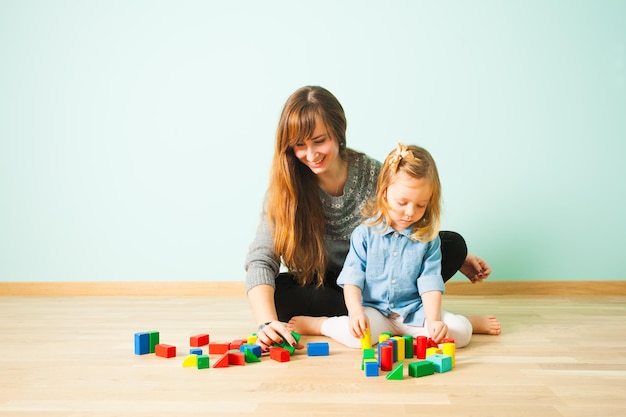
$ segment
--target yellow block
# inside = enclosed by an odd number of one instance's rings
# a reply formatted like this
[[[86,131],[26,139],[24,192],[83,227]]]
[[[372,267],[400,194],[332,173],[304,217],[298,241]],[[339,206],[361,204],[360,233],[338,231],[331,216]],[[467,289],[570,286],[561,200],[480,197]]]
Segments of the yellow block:
[[[426,349],[426,357],[427,357],[434,354],[442,354],[442,350],[439,348],[435,347],[431,347]]]
[[[397,352],[397,361],[404,361],[405,359],[405,341],[403,337],[398,336],[394,336],[393,339],[396,340]]]
[[[365,333],[363,337],[361,339],[361,348],[364,349],[371,349],[372,347],[371,336],[370,329],[368,328]]]
[[[442,352],[443,354],[451,356],[452,360],[452,366],[454,369],[455,365],[455,344],[453,343],[444,343],[440,346],[442,347]]]
[[[193,354],[186,356],[185,359],[183,361],[182,366],[185,367],[197,367],[197,355]]]

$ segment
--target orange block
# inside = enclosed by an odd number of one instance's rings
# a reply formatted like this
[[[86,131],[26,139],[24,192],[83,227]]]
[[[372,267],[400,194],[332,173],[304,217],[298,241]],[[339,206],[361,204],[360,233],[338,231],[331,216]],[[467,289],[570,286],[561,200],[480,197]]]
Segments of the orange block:
[[[158,356],[166,358],[171,358],[176,356],[176,347],[171,345],[163,344],[157,344],[155,347],[155,352],[156,356]]]
[[[279,347],[271,347],[270,350],[270,358],[279,362],[286,362],[290,360],[290,352],[287,350],[283,348]]]
[[[198,334],[200,335],[191,336],[190,339],[190,346],[195,347],[200,347],[209,344],[209,335],[207,334]]]

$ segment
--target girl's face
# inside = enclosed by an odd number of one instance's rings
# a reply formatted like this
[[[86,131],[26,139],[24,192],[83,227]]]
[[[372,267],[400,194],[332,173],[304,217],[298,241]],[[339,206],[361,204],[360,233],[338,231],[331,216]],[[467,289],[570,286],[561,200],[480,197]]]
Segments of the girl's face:
[[[311,137],[294,145],[293,150],[296,158],[309,168],[317,175],[323,174],[341,162],[339,155],[339,143],[331,136],[322,120],[318,117],[316,121],[316,126]]]
[[[408,175],[401,171],[394,182],[388,186],[386,193],[386,199],[389,206],[389,216],[391,220],[391,227],[397,231],[401,231],[411,226],[423,217],[432,194],[431,184],[423,179],[417,179]]]

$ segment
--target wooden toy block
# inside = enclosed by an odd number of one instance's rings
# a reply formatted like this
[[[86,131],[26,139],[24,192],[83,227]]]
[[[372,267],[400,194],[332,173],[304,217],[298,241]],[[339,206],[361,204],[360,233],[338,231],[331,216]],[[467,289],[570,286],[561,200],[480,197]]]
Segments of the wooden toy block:
[[[244,353],[248,350],[258,358],[262,356],[261,348],[259,345],[246,343],[247,344],[242,344],[240,347],[240,351]]]
[[[394,363],[398,361],[398,351],[397,344],[398,346],[397,340],[391,337],[384,343],[390,343],[392,347],[393,356],[392,359],[393,362],[391,363]]]
[[[274,343],[273,347],[280,347],[288,351],[291,356],[295,353],[295,347],[291,345],[283,338],[282,342],[280,343]],[[296,343],[300,341],[301,335],[295,332],[291,332],[292,335],[296,341]]]
[[[404,338],[397,336],[392,337],[392,339],[396,341],[396,356],[395,361],[404,361],[405,359],[405,342]]]
[[[409,363],[409,375],[413,377],[420,377],[434,374],[434,363],[427,360],[420,360],[422,361],[417,361]]]
[[[329,344],[326,342],[316,342],[314,343],[308,343],[307,346],[307,352],[308,356],[328,356],[329,354]]]
[[[206,369],[210,367],[210,360],[208,355],[198,355],[197,358],[197,369]]]
[[[434,342],[431,338],[428,338],[427,341],[427,347],[438,347],[438,344]]]
[[[182,365],[182,367],[197,367],[197,359],[199,355],[194,354],[190,354],[184,358]]]
[[[365,375],[366,377],[370,377],[379,376],[379,369],[378,362],[374,359],[366,359],[365,361],[364,359],[365,371]]]
[[[393,346],[387,342],[383,342],[385,343],[379,344],[379,366],[382,371],[391,371],[393,366]]]
[[[404,335],[403,338],[405,342],[405,358],[410,359],[414,357],[413,340],[413,336],[409,335]]]
[[[209,343],[209,354],[223,354],[229,351],[229,343]]]
[[[455,343],[445,342],[446,343],[442,343],[441,348],[443,354],[446,355],[450,356],[452,359],[452,368],[455,368]]]
[[[361,349],[367,349],[372,348],[371,333],[371,329],[367,328],[364,335],[363,336],[360,340],[361,344]]]
[[[201,348],[192,348],[189,350],[189,354],[200,355],[204,354]]]
[[[190,339],[190,346],[194,347],[198,347],[208,345],[209,343],[209,335],[207,334],[197,334],[199,335],[191,336]]]
[[[428,347],[426,350],[426,359],[429,356],[436,354],[441,354],[442,352],[442,350],[438,347]]]
[[[138,332],[134,334],[134,350],[136,355],[141,355],[150,353],[150,340],[148,332]]]
[[[401,380],[403,379],[404,367],[404,362],[399,362],[393,369],[393,370],[386,375],[386,379],[389,380]]]
[[[441,354],[435,354],[427,356],[426,360],[432,362],[434,366],[435,372],[442,373],[450,371],[452,368],[452,360],[450,356]]]
[[[159,345],[159,338],[160,340],[159,332],[155,331],[149,331],[149,339],[150,353],[155,353],[155,348],[158,343]]]
[[[240,350],[241,345],[245,344],[247,343],[247,339],[238,339],[231,341],[229,344],[229,350]]]
[[[166,358],[171,358],[176,356],[176,347],[171,345],[165,344],[157,344],[155,347],[155,352],[156,356],[158,356]]]
[[[238,350],[229,350],[228,355],[228,364],[231,365],[245,365],[245,357],[244,353]]]
[[[222,356],[217,359],[213,366],[213,368],[225,368],[229,366],[229,354],[227,350]]]
[[[444,338],[441,343],[455,343],[454,339],[452,338]]]
[[[254,335],[248,336],[247,340],[247,344],[256,344],[258,339],[256,335],[257,334],[252,334]]]
[[[371,349],[363,349],[363,353],[362,360],[361,369],[364,370],[364,362],[369,359],[375,359],[375,351],[372,347]]]
[[[415,356],[419,359],[425,359],[426,357],[426,350],[428,346],[428,338],[425,336],[417,336],[414,343],[414,352]]]
[[[381,343],[385,341],[390,338],[390,335],[387,333],[381,333],[378,338],[378,342]]]
[[[283,348],[279,347],[271,347],[270,350],[270,358],[279,362],[286,362],[290,360],[290,352],[287,350]]]
[[[245,356],[245,361],[248,363],[261,362],[261,361],[260,357],[255,354],[251,349],[245,348],[242,345],[243,352]],[[260,351],[260,346],[259,349]]]

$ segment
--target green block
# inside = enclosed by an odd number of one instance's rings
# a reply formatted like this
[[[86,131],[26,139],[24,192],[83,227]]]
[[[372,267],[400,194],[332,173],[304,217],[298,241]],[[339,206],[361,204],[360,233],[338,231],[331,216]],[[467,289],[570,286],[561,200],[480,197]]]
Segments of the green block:
[[[364,370],[365,368],[365,360],[370,359],[375,359],[375,350],[372,348],[367,348],[362,350],[363,354],[362,361],[362,366],[361,370]]]
[[[398,365],[394,368],[386,375],[386,379],[389,380],[403,380],[404,362],[399,362]]]
[[[210,363],[209,356],[207,355],[198,355],[197,360],[197,369],[205,369],[210,367]]]
[[[155,353],[155,346],[160,343],[159,342],[160,337],[159,336],[159,332],[155,331],[150,331],[149,334],[149,352],[151,353]]]
[[[250,363],[257,362],[261,362],[260,358],[257,357],[250,349],[244,348],[245,362]]]
[[[409,335],[404,335],[403,338],[405,342],[405,358],[409,359],[414,357],[413,356],[413,336]]]
[[[434,374],[434,365],[431,361],[423,360],[422,361],[418,361],[410,363],[408,372],[410,376],[415,377],[420,377]]]
[[[274,343],[273,347],[279,347],[284,348],[284,349],[289,351],[291,357],[293,355],[296,349],[293,345],[292,347],[288,342],[286,342],[283,337],[283,341],[280,343]],[[291,332],[292,335],[298,344],[299,340],[300,342],[301,336],[301,335],[295,332]]]

